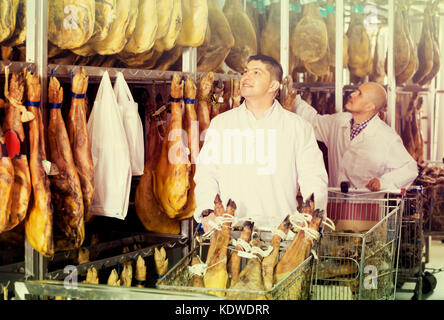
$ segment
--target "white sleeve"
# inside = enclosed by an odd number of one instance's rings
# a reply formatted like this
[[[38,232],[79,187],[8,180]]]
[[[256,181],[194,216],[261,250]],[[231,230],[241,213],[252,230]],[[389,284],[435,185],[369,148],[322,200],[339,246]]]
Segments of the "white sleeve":
[[[399,136],[398,135],[394,142],[390,144],[389,151],[386,155],[386,173],[380,178],[381,190],[389,190],[407,188],[411,185],[418,175],[417,163],[406,150]]]
[[[213,139],[220,133],[214,128],[215,121],[212,121],[206,133],[204,143],[198,157],[196,165],[196,169],[194,177],[194,181],[196,184],[194,192],[196,204],[196,209],[194,215],[195,220],[199,223],[201,222],[201,213],[205,210],[210,209],[214,209],[214,200],[216,195],[220,193],[218,178],[218,164],[217,159],[212,158],[212,152],[213,148],[221,148],[217,143],[217,139]]]
[[[315,208],[322,210],[326,213],[328,197],[328,178],[321,150],[320,150],[316,141],[314,132],[312,127],[308,124],[300,128],[301,136],[297,138],[301,143],[296,152],[296,165],[298,178],[298,182],[301,192],[304,201],[308,200],[312,193],[314,194]]]
[[[316,109],[311,106],[298,95],[296,99],[296,103],[292,111],[294,112],[310,123],[313,126],[316,138],[318,140],[327,144],[328,142],[328,138],[330,137],[332,128],[334,128],[335,115],[319,115]]]

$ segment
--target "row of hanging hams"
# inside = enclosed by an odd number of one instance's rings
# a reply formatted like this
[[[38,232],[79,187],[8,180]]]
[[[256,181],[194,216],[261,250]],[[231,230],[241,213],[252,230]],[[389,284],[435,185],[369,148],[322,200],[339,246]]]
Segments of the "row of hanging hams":
[[[308,256],[315,240],[307,234],[308,230],[299,230],[287,249],[281,251],[281,243],[292,228],[291,217],[287,216],[278,227],[279,232],[274,233],[268,249],[265,249],[265,243],[261,240],[259,235],[254,228],[254,221],[245,221],[238,239],[243,241],[235,241],[233,247],[229,244],[233,242],[231,231],[231,222],[226,219],[220,229],[215,229],[211,236],[209,247],[204,264],[201,257],[195,255],[190,264],[192,269],[191,286],[209,289],[208,293],[234,300],[239,299],[257,300],[270,298],[257,292],[270,291],[274,286],[300,266]],[[315,205],[309,200],[302,208],[302,212],[311,217],[311,221],[306,227],[312,231],[318,232],[323,218],[323,212],[313,209]],[[235,216],[236,210],[236,203],[230,199],[225,208],[220,198],[217,194],[214,203],[214,215],[219,216]],[[296,300],[301,298],[301,289],[303,278],[300,273],[287,291],[288,299]],[[262,252],[262,254],[250,255],[246,263],[242,264],[242,259],[247,259],[245,253]],[[204,272],[196,271],[202,265],[205,265]],[[252,249],[246,252],[246,246],[240,243],[248,244]]]
[[[171,85],[170,95],[171,99],[166,110],[163,96],[148,97],[146,104],[145,126],[146,130],[146,160],[143,174],[136,189],[135,200],[136,213],[146,229],[155,232],[171,234],[178,234],[180,230],[180,221],[192,217],[195,209],[194,190],[195,186],[194,181],[195,165],[202,143],[201,137],[209,126],[212,118],[221,113],[239,106],[240,100],[239,80],[215,81],[213,72],[205,73],[197,86],[189,76],[183,81],[178,73],[174,73]],[[187,133],[187,141],[183,140],[182,135],[174,134],[183,130]],[[173,155],[174,159],[168,156]]]
[[[80,247],[85,237],[84,222],[93,195],[93,170],[88,133],[86,129],[86,107],[85,96],[88,80],[83,69],[73,77],[71,106],[66,123],[62,116],[61,109],[63,102],[63,90],[55,76],[50,78],[48,93],[49,107],[49,123],[45,131],[42,111],[40,107],[40,82],[37,75],[26,70],[22,73],[13,73],[10,82],[6,71],[5,95],[7,102],[3,104],[6,108],[3,126],[1,163],[2,179],[0,211],[0,232],[9,231],[23,222],[28,240],[34,249],[47,257],[51,257],[56,250],[68,250]],[[26,99],[27,110],[23,105]],[[24,128],[24,121],[29,124]]]
[[[222,9],[215,0],[118,0],[96,1],[91,0],[73,1],[63,1],[57,0],[50,3],[49,10],[50,22],[48,27],[49,49],[48,56],[51,63],[102,66],[120,66],[149,69],[169,70],[180,64],[183,47],[197,47],[198,72],[208,72],[220,69],[224,61],[233,71],[242,72],[249,56],[257,53],[256,34],[251,21],[243,9],[243,0],[226,0]],[[231,30],[243,30],[235,33]]]

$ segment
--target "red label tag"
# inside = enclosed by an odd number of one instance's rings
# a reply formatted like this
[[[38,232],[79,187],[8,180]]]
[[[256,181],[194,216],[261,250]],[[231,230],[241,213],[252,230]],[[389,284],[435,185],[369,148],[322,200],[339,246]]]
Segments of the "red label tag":
[[[11,159],[15,157],[20,154],[20,141],[18,137],[17,133],[11,130],[9,130],[4,134],[5,138],[6,146],[8,153],[8,154]]]
[[[328,203],[327,208],[328,217],[333,220],[350,220],[373,221],[379,221],[383,217],[383,213],[379,204],[371,203],[333,203]]]

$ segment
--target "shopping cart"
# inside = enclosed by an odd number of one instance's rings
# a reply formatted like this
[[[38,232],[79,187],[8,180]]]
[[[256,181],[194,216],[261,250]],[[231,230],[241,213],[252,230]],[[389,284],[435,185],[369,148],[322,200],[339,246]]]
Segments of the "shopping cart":
[[[403,199],[401,191],[391,192],[370,192],[366,190],[350,190],[346,193],[334,187],[334,189],[329,189],[329,197],[327,209],[327,216],[334,221],[337,228],[335,232],[324,232],[316,250],[318,257],[314,264],[310,294],[312,300],[368,300],[391,299],[395,298],[397,276],[398,256]],[[349,227],[352,231],[348,231]]]
[[[404,196],[404,206],[402,215],[401,234],[398,269],[397,292],[414,292],[413,299],[422,299],[422,288],[424,268],[424,261],[425,253],[424,249],[423,216],[423,195],[421,186],[416,186],[409,189]],[[403,288],[404,283],[415,283],[414,289]]]

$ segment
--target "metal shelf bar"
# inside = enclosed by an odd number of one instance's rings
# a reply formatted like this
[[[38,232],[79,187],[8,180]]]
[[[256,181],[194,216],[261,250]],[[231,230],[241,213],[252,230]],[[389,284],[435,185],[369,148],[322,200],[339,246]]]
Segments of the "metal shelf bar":
[[[98,260],[79,265],[76,266],[78,274],[82,274],[87,273],[89,268],[94,267],[99,271],[103,268],[111,267],[116,265],[120,262],[136,259],[139,255],[143,258],[153,255],[155,248],[164,247],[167,249],[175,246],[180,242],[172,240],[160,244],[152,245],[139,250],[134,251],[127,253],[118,255],[111,257]],[[63,269],[58,270],[47,273],[47,278],[54,280],[58,280],[63,279],[66,275]]]

